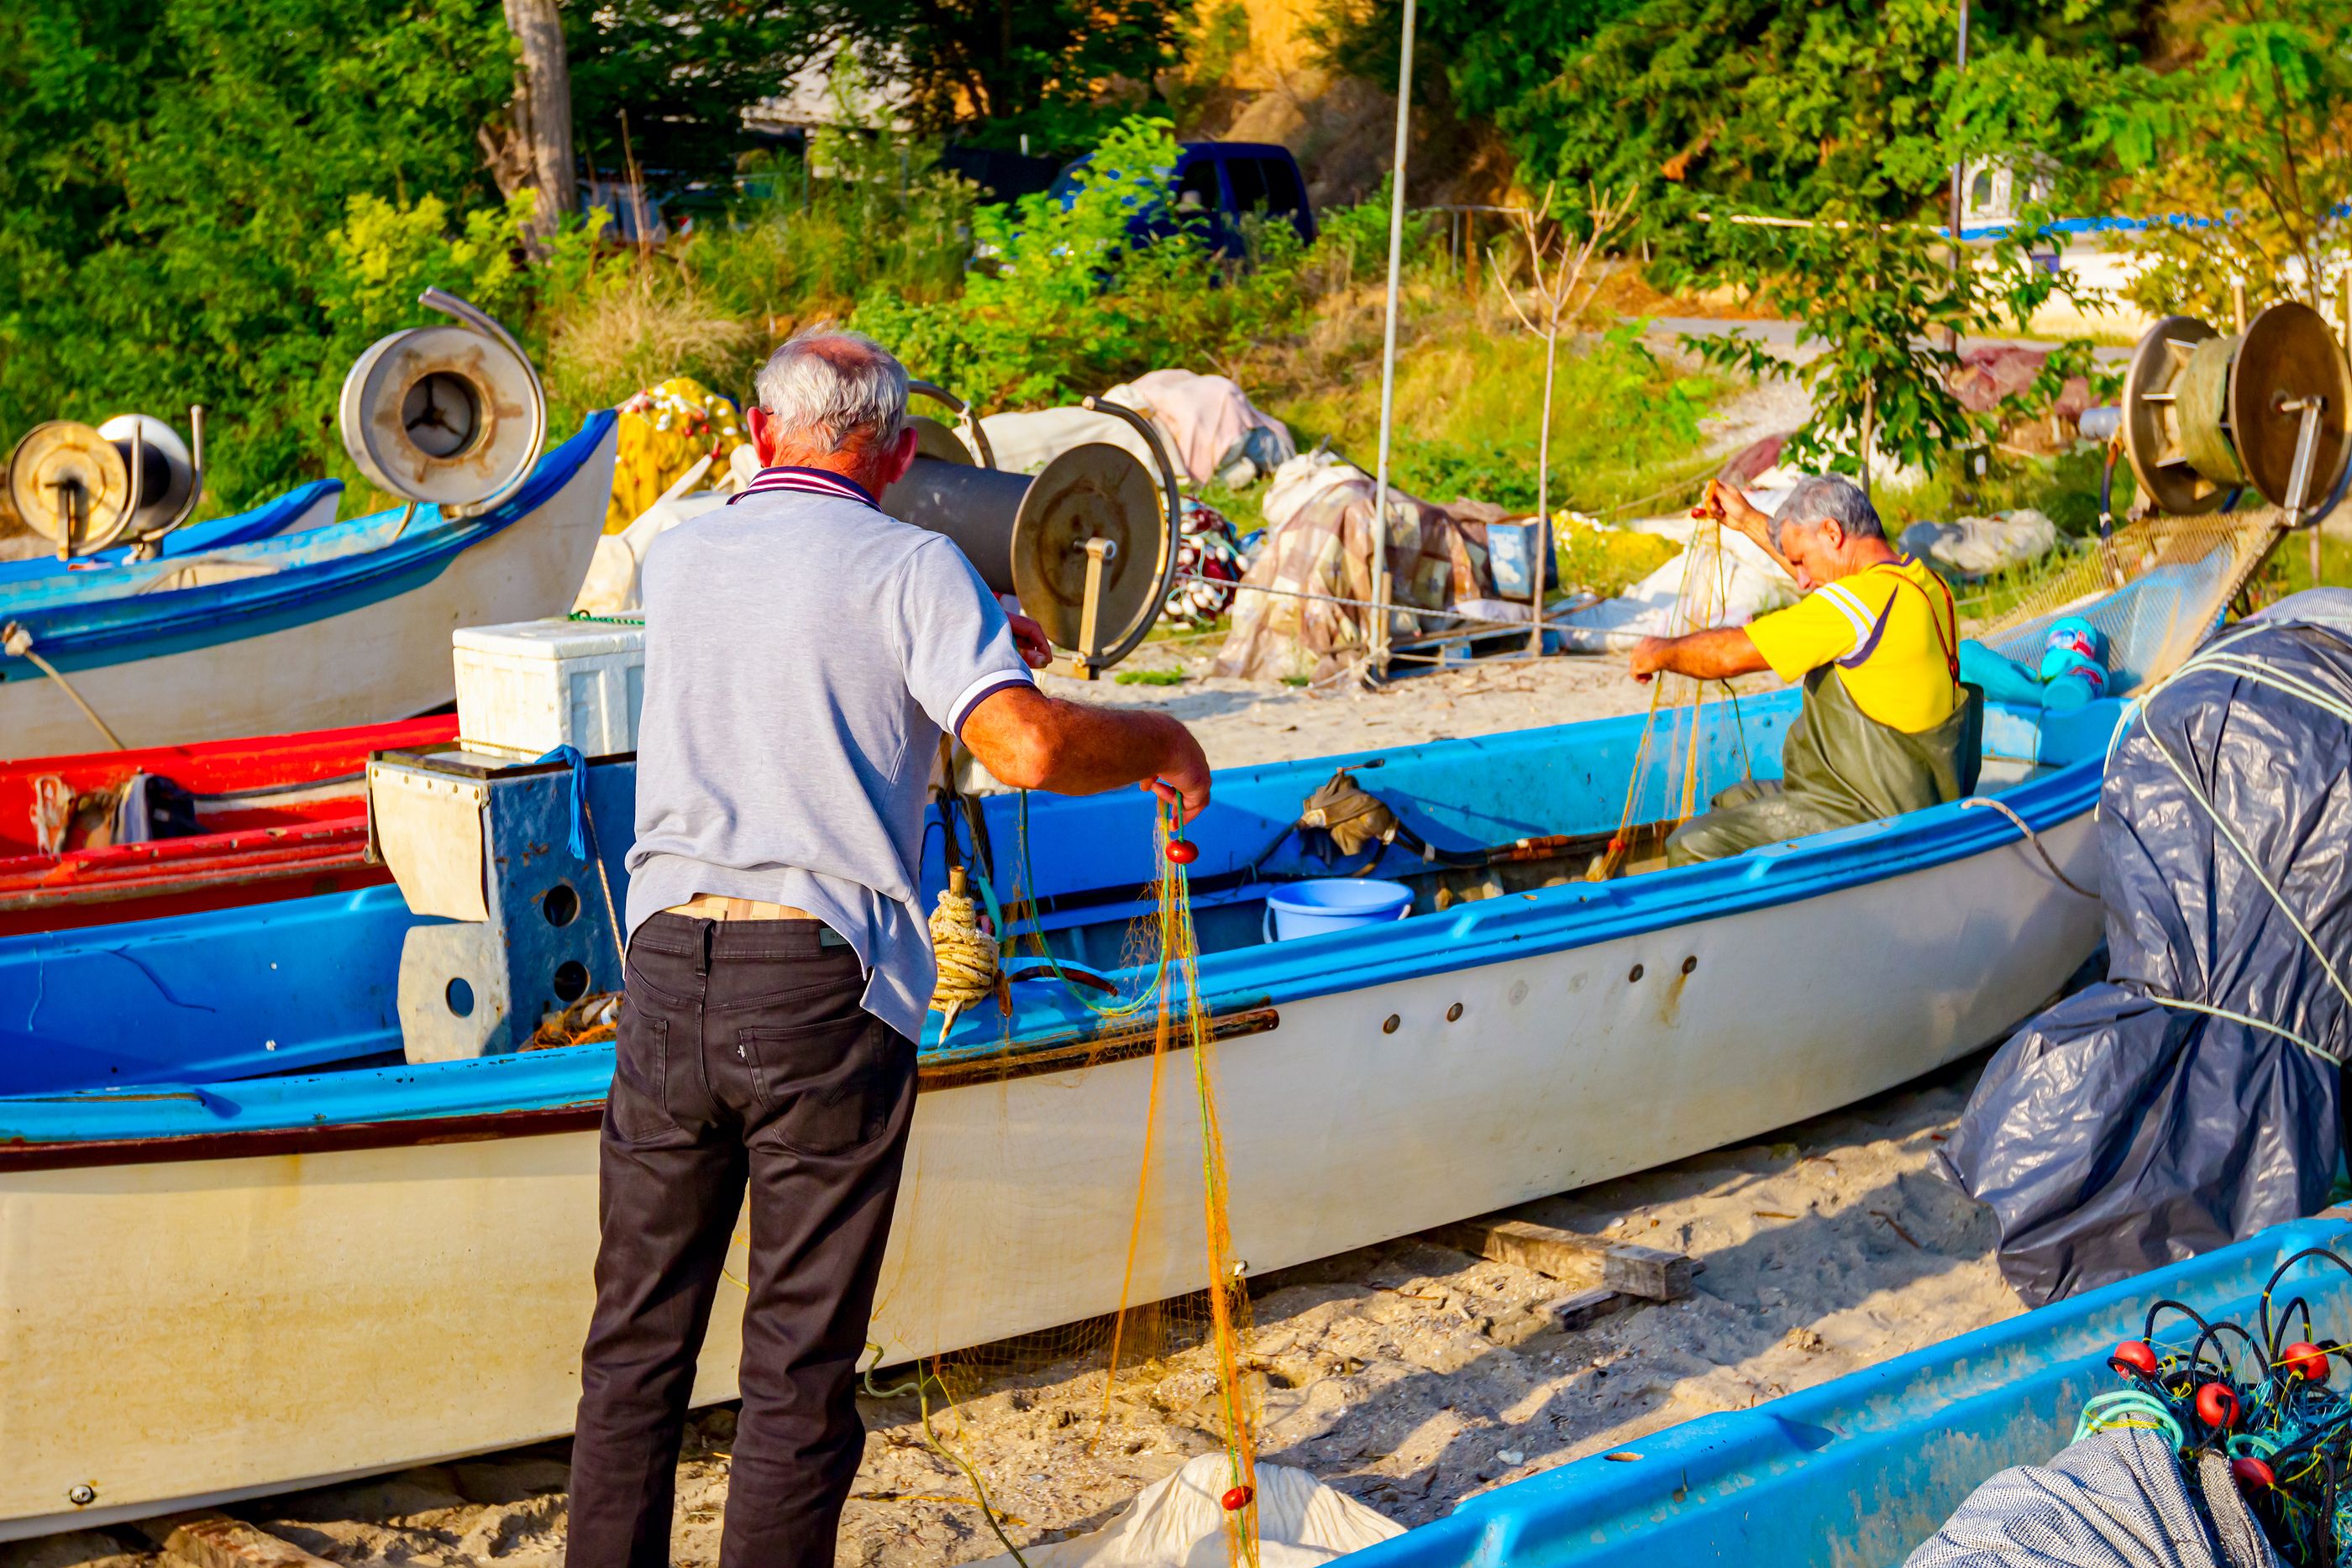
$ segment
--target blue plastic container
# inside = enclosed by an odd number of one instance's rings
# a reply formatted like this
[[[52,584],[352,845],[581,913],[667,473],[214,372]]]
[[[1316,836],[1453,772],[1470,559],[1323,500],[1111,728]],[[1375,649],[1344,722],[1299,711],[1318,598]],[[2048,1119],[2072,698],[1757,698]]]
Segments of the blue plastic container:
[[[1269,940],[1285,941],[1328,934],[1404,918],[1410,913],[1414,895],[1412,889],[1395,882],[1352,878],[1333,878],[1308,881],[1279,888],[1268,895],[1265,924]]]

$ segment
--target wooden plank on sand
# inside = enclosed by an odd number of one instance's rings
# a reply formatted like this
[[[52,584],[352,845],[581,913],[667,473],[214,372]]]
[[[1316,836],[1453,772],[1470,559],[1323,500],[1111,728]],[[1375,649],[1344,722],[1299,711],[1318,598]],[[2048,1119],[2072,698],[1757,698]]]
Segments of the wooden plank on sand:
[[[1589,1277],[1597,1267],[1604,1290],[1665,1302],[1682,1299],[1692,1293],[1696,1262],[1682,1253],[1580,1234],[1534,1221],[1491,1215],[1432,1228],[1423,1234],[1436,1244],[1491,1260],[1513,1264],[1556,1279],[1570,1280]]]
[[[164,1555],[197,1568],[334,1568],[333,1564],[278,1536],[214,1510],[200,1510],[139,1521],[135,1527],[161,1548]]]

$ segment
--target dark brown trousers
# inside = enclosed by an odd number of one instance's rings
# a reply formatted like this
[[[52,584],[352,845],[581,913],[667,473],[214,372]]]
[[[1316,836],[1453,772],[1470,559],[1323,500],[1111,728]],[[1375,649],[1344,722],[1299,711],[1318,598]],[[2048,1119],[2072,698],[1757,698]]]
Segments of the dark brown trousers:
[[[614,1077],[601,1134],[597,1300],[586,1343],[572,1475],[569,1568],[667,1568],[676,1473],[698,1355],[719,1291],[744,1291],[740,1411],[730,1463],[720,1568],[832,1568],[839,1517],[862,1455],[864,1431],[853,1399],[915,1100],[914,1045],[858,1007],[865,983],[856,955],[814,921],[714,922],[658,914],[631,941]],[[724,1266],[749,1187],[749,1268],[741,1281],[728,1282]]]

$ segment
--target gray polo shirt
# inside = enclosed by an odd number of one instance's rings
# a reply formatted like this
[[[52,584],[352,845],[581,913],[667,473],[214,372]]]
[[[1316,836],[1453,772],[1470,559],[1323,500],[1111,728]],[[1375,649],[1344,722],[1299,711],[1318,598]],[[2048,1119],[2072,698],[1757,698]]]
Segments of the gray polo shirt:
[[[954,732],[986,695],[1032,682],[1001,609],[971,564],[949,538],[887,517],[851,482],[822,470],[771,468],[734,500],[667,531],[651,546],[641,576],[646,630],[644,706],[639,728],[635,841],[630,852],[626,922],[632,933],[650,915],[701,894],[769,901],[806,909],[849,940],[868,972],[863,1007],[908,1038],[919,1040],[936,975],[918,884],[924,808],[941,731]]]

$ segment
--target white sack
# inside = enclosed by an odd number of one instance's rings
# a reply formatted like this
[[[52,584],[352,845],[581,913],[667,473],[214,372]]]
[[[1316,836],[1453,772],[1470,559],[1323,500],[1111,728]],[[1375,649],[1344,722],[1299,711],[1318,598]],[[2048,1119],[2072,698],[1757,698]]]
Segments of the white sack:
[[[1103,1530],[1060,1542],[1022,1548],[1030,1568],[1225,1568],[1228,1559],[1221,1498],[1231,1483],[1230,1459],[1221,1452],[1195,1457],[1173,1474],[1142,1490],[1126,1511]],[[1353,1552],[1406,1533],[1403,1528],[1298,1469],[1261,1464],[1255,1470],[1260,1539],[1260,1568],[1315,1568]],[[1011,1555],[990,1558],[977,1568],[1017,1568]]]
[[[2057,547],[2058,536],[2053,521],[2039,510],[2024,508],[1990,517],[1964,517],[1947,523],[1926,521],[1916,523],[1903,532],[1899,542],[1906,554],[1931,559],[1961,573],[1979,577],[2041,557]]]
[[[657,501],[620,533],[600,536],[585,578],[572,608],[585,613],[608,615],[635,612],[642,607],[640,576],[644,559],[655,538],[670,528],[727,502],[730,492],[710,489]],[[736,451],[748,451],[748,444]]]
[[[1621,595],[1554,621],[1568,649],[1591,653],[1626,651],[1643,637],[1677,635],[1704,627],[1685,624],[1676,608],[1687,570],[1724,574],[1720,588],[1710,591],[1718,610],[1706,626],[1741,626],[1761,614],[1796,601],[1796,586],[1780,566],[1744,536],[1727,528],[1720,530],[1721,552],[1708,540],[1692,546]],[[1694,599],[1708,598],[1695,586]]]

